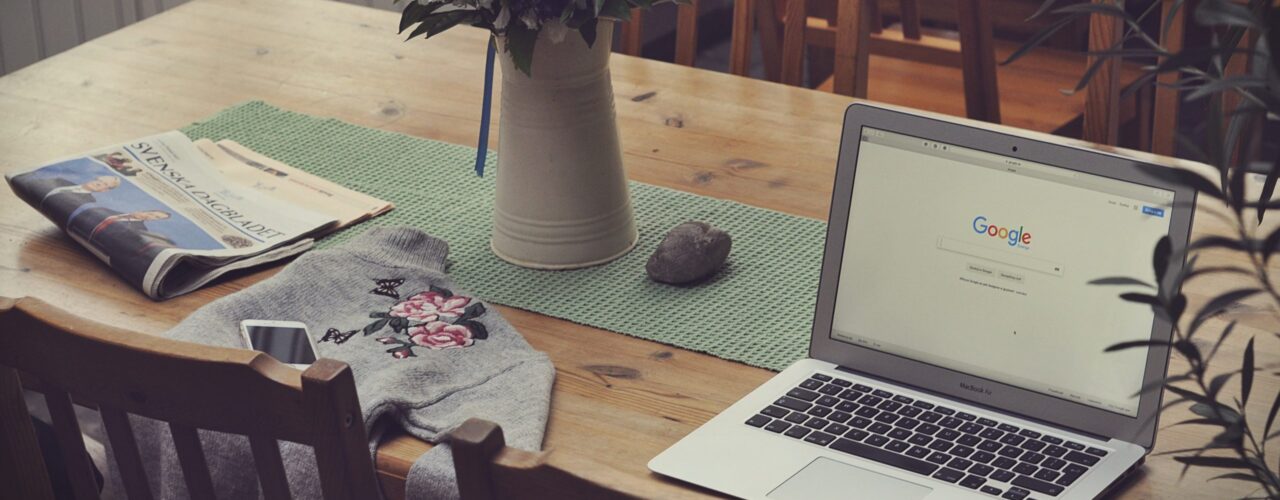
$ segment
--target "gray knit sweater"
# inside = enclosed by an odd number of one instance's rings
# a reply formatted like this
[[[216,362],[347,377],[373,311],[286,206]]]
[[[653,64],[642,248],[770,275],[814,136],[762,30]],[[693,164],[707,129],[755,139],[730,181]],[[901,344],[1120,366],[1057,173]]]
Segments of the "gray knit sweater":
[[[416,437],[435,443],[445,440],[448,432],[469,418],[478,417],[500,423],[509,445],[530,450],[540,449],[548,413],[554,368],[545,354],[533,350],[515,330],[495,312],[456,287],[445,273],[447,243],[412,228],[372,229],[338,248],[307,253],[270,279],[208,304],[185,319],[168,334],[173,338],[205,344],[244,348],[238,322],[247,319],[288,320],[306,322],[318,346],[320,356],[348,362],[353,371],[372,450],[389,426],[399,426]],[[219,498],[259,498],[259,490],[247,438],[201,430],[201,438]],[[165,426],[138,418],[133,425],[144,447],[153,490],[161,498],[186,498],[181,471]],[[410,498],[454,498],[457,492],[448,445],[437,446],[416,461],[409,475],[406,494]],[[312,448],[282,441],[281,449],[294,498],[319,498],[321,494]]]

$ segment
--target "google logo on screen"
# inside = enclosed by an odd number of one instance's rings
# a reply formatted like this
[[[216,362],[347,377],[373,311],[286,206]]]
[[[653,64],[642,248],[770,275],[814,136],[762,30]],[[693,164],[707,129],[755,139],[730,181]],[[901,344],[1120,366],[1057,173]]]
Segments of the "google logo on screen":
[[[988,236],[1007,240],[1009,246],[1026,245],[1030,245],[1032,236],[1028,231],[1027,233],[1021,225],[1016,229],[1006,227],[1002,227],[987,223],[987,217],[979,215],[973,220],[972,227],[976,234],[985,234]]]

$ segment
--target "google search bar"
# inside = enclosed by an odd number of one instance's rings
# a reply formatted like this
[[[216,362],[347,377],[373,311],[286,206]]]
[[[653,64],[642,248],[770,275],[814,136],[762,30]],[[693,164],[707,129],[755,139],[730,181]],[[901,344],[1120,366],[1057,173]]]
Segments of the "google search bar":
[[[940,236],[937,245],[939,249],[967,256],[975,257],[980,259],[1060,277],[1063,275],[1064,266],[1060,263],[1053,262],[1014,252],[996,249],[981,245],[962,241],[951,238]]]

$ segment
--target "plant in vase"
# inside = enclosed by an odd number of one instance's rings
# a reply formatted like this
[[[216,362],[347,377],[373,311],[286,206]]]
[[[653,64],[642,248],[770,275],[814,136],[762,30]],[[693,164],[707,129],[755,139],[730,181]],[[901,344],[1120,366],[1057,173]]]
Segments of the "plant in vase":
[[[1200,106],[1205,118],[1193,133],[1178,137],[1180,148],[1191,158],[1214,167],[1218,175],[1209,178],[1187,169],[1159,168],[1149,172],[1192,187],[1213,200],[1200,206],[1202,216],[1222,218],[1232,225],[1233,235],[1202,235],[1184,248],[1175,248],[1166,237],[1156,246],[1153,259],[1155,283],[1120,276],[1097,280],[1092,284],[1130,288],[1119,298],[1149,306],[1176,326],[1170,341],[1135,340],[1110,346],[1109,351],[1166,346],[1185,360],[1185,369],[1153,382],[1173,395],[1164,408],[1187,405],[1194,416],[1169,426],[1208,426],[1215,435],[1200,446],[1160,452],[1189,467],[1219,470],[1211,480],[1247,481],[1255,488],[1250,498],[1280,498],[1280,472],[1267,452],[1267,444],[1279,437],[1280,394],[1255,394],[1255,373],[1275,370],[1277,360],[1259,359],[1254,350],[1255,338],[1250,338],[1238,360],[1225,360],[1218,356],[1219,349],[1236,328],[1233,320],[1211,338],[1210,320],[1245,299],[1265,299],[1272,319],[1280,319],[1280,292],[1277,288],[1270,259],[1280,251],[1280,229],[1262,229],[1266,210],[1280,208],[1273,196],[1280,171],[1280,158],[1272,158],[1260,190],[1252,196],[1246,193],[1247,159],[1259,140],[1276,142],[1261,133],[1267,116],[1280,116],[1280,55],[1273,50],[1280,41],[1280,6],[1271,0],[1152,1],[1135,16],[1128,13],[1122,0],[1056,6],[1057,0],[1045,0],[1038,12],[1055,14],[1060,18],[1010,57],[1010,63],[1079,16],[1099,15],[1120,18],[1127,28],[1117,45],[1099,53],[1096,64],[1087,68],[1076,90],[1083,89],[1103,62],[1116,59],[1155,60],[1133,91],[1157,81],[1157,75],[1177,75],[1171,86],[1179,89],[1187,102]],[[1186,9],[1185,15],[1209,35],[1209,44],[1170,51],[1140,29],[1144,21],[1167,4],[1175,12]],[[1189,308],[1181,284],[1236,278],[1239,288],[1209,298],[1198,308]],[[1249,70],[1241,75],[1228,75],[1226,69],[1237,58],[1246,59]],[[1190,257],[1178,276],[1166,276],[1169,263]],[[1235,258],[1205,264],[1226,254]],[[1229,384],[1238,387],[1237,396],[1228,391]],[[1159,28],[1169,30],[1169,21]]]
[[[614,20],[628,20],[632,8],[650,8],[653,0],[419,0],[406,3],[400,25],[401,32],[411,29],[409,38],[435,36],[457,25],[471,25],[491,32],[486,69],[485,97],[476,170],[483,173],[493,61],[497,47],[501,46],[502,99],[496,191],[491,245],[495,255],[516,265],[542,269],[571,269],[609,262],[629,252],[638,240],[619,144],[608,63],[610,55]]]

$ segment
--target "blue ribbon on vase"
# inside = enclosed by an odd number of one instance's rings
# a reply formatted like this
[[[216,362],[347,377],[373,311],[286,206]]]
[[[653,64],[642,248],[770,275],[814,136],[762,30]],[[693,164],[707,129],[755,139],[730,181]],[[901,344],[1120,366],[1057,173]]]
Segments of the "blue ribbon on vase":
[[[486,163],[493,81],[494,66],[496,51],[496,41],[492,36],[488,39],[482,106],[482,111],[475,165],[475,171],[479,177],[483,177],[484,169]]]

